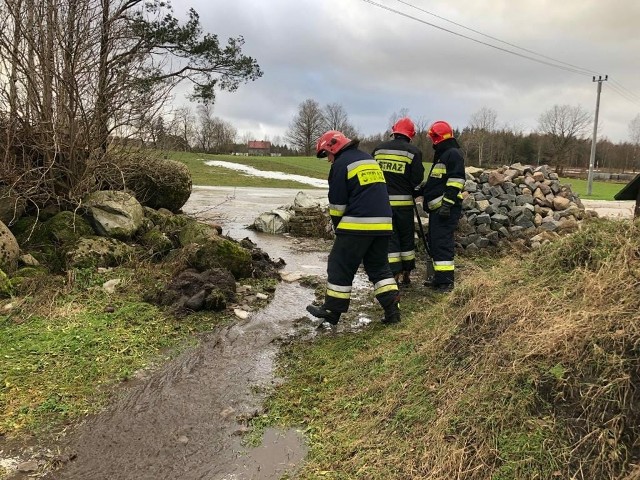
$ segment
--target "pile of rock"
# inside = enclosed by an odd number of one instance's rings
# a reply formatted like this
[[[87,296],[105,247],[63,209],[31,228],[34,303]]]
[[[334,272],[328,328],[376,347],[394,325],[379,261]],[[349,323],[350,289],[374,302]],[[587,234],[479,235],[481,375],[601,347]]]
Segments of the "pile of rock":
[[[520,241],[534,248],[558,235],[575,231],[578,227],[578,221],[588,215],[580,200],[572,191],[570,186],[561,184],[557,175],[546,165],[535,167],[517,164],[490,171],[473,168],[467,168],[465,188],[463,194],[463,213],[456,236],[458,245],[468,253],[492,246],[498,246],[507,241]]]

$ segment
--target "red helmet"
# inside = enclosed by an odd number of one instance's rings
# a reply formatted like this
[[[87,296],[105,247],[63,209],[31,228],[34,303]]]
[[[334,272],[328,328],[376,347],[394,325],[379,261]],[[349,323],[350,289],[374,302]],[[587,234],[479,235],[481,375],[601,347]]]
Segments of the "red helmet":
[[[451,126],[447,122],[443,121],[435,121],[430,127],[428,131],[428,135],[431,139],[434,145],[436,145],[447,139],[454,137],[453,130]]]
[[[416,133],[415,126],[412,120],[408,117],[403,117],[396,122],[392,127],[392,134],[401,134],[409,138],[409,139],[413,139]]]
[[[324,133],[318,140],[316,148],[317,156],[319,158],[323,158],[327,156],[327,153],[336,154],[345,146],[351,142],[351,139],[347,138],[343,133],[335,130],[331,130]]]

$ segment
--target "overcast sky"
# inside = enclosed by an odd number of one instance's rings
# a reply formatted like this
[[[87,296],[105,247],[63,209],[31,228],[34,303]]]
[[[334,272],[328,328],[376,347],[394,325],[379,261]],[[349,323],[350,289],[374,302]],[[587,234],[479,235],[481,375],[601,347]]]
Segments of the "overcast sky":
[[[592,81],[592,73],[610,76],[602,88],[598,137],[618,142],[629,140],[629,122],[640,113],[640,0],[371,0],[378,4],[416,18],[420,21],[360,0],[172,0],[175,13],[180,17],[191,6],[198,12],[205,31],[217,34],[225,44],[228,37],[245,36],[244,53],[255,58],[265,73],[261,79],[242,85],[235,93],[219,92],[213,114],[232,123],[241,135],[249,132],[257,139],[283,137],[301,102],[310,97],[322,104],[341,103],[358,131],[364,135],[385,131],[394,112],[407,108],[411,117],[427,121],[446,120],[459,129],[467,125],[471,115],[486,106],[496,111],[498,124],[527,132],[537,129],[539,115],[555,105],[577,105],[594,115],[597,83]],[[579,74],[542,64],[457,36],[421,22],[430,24],[546,62],[555,63],[533,52],[579,68]],[[469,28],[530,51],[525,51],[479,34]]]

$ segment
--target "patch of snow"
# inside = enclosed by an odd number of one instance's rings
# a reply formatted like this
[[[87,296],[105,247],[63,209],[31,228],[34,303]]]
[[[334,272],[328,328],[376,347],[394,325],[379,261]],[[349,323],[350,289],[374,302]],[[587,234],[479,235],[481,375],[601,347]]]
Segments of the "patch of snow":
[[[244,173],[248,175],[256,177],[277,179],[284,180],[290,180],[320,188],[328,188],[328,181],[305,176],[292,174],[288,174],[283,172],[271,171],[265,171],[259,170],[253,167],[230,162],[214,160],[204,161],[204,164],[210,166],[215,166],[230,169]]]

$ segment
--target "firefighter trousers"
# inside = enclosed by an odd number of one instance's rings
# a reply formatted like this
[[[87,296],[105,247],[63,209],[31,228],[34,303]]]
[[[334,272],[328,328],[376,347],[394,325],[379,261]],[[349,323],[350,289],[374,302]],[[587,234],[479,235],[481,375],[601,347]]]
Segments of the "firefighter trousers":
[[[398,302],[398,288],[390,269],[387,256],[389,240],[389,236],[376,236],[340,234],[337,235],[328,259],[327,272],[327,288],[323,307],[333,312],[343,313],[348,311],[351,296],[352,284],[355,275],[361,263],[362,263],[370,281],[374,284],[374,295],[382,307],[386,310]]]
[[[398,274],[404,271],[409,272],[415,268],[415,243],[414,212],[412,207],[403,207],[401,208],[392,208],[393,212],[393,234],[390,240],[388,257],[391,270],[394,275]]]
[[[458,224],[461,215],[462,209],[460,205],[456,205],[451,208],[450,216],[444,218],[439,215],[437,210],[429,212],[428,236],[428,242],[433,263],[434,271],[434,277],[433,282],[434,286],[443,285],[454,285],[454,263],[455,245],[454,234]]]

